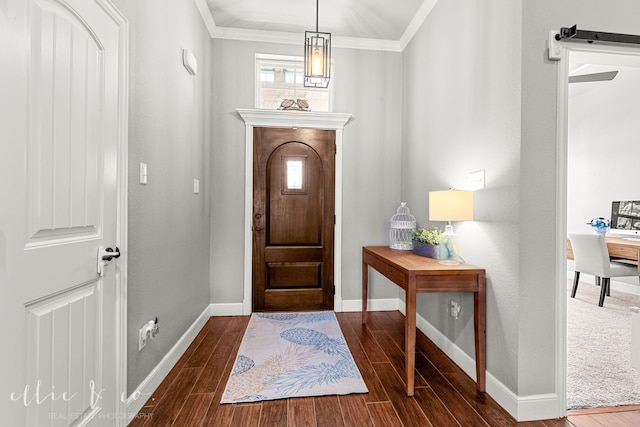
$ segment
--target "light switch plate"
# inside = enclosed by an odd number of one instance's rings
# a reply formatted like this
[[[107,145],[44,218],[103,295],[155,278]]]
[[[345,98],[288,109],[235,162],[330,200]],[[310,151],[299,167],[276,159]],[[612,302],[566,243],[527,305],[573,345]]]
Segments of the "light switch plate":
[[[473,191],[483,189],[485,188],[485,170],[479,170],[474,172],[469,173],[468,177],[468,181],[469,189]]]
[[[199,181],[198,179],[194,179],[193,184],[193,190],[194,194],[199,194]]]
[[[140,184],[145,185],[147,184],[147,164],[142,162],[140,162],[140,175],[139,180]]]

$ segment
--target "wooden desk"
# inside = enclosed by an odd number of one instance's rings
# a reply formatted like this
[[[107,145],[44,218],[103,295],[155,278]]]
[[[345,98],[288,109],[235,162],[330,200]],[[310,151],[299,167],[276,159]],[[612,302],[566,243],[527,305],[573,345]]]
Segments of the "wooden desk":
[[[405,361],[407,396],[414,396],[415,349],[416,341],[416,294],[427,292],[474,292],[474,323],[477,389],[480,393],[485,391],[486,375],[486,293],[485,270],[467,264],[453,265],[442,265],[436,260],[424,257],[409,251],[396,250],[381,246],[363,248],[362,281],[362,321],[364,325],[367,320],[368,282],[368,266],[372,267],[405,291],[406,304],[405,317]]]
[[[615,237],[605,237],[605,241],[609,252],[610,258],[615,261],[616,259],[621,260],[634,261],[637,265],[640,258],[640,240],[633,240]],[[571,244],[569,240],[567,240],[567,258],[572,260],[574,259]],[[640,270],[640,265],[638,265],[638,269]]]

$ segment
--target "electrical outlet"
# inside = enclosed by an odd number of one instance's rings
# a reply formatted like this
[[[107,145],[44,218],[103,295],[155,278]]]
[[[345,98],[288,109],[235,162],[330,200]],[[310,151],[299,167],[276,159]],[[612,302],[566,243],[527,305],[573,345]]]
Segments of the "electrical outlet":
[[[148,339],[152,339],[159,334],[158,318],[157,320],[157,316],[155,320],[151,320],[145,324],[142,328],[139,329],[139,352],[146,346]]]
[[[461,310],[461,305],[457,302],[452,300],[450,304],[450,315],[456,319],[457,319]]]
[[[151,338],[155,338],[159,333],[159,330],[158,319],[156,316],[154,323],[154,324],[150,332],[150,334]]]

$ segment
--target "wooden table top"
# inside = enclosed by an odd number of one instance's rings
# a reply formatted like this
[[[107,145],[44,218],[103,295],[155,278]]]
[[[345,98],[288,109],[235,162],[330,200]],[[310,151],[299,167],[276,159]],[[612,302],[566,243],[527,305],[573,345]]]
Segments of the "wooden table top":
[[[478,274],[485,271],[484,269],[465,263],[451,265],[445,264],[441,264],[439,260],[426,257],[407,250],[392,249],[387,246],[364,246],[363,253],[369,253],[394,264],[405,273],[411,272],[420,272],[423,274],[436,274],[439,272],[445,272],[450,275],[456,271]]]

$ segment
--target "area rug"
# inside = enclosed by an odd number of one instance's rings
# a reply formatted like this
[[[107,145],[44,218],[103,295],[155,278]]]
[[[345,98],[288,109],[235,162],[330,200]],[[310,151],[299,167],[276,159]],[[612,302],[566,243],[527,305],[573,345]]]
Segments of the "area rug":
[[[297,313],[253,313],[250,319],[222,398],[221,403],[250,402],[296,397],[364,393],[368,391],[345,341],[334,312],[299,312]]]
[[[640,404],[640,372],[631,366],[631,314],[630,307],[640,306],[640,297],[611,289],[611,297],[606,297],[603,307],[598,307],[600,287],[594,285],[591,277],[587,276],[579,285],[575,299],[567,296],[567,409],[586,408]],[[567,284],[570,292],[571,281]]]

